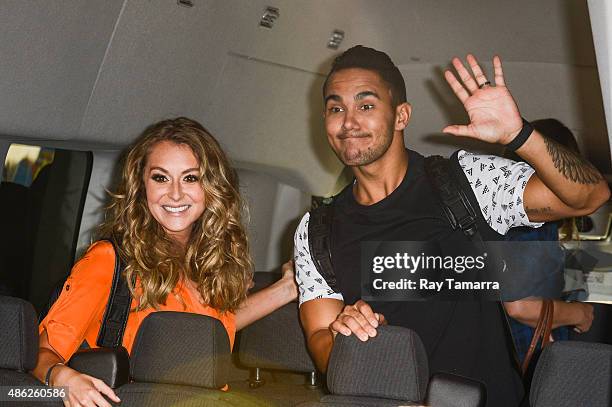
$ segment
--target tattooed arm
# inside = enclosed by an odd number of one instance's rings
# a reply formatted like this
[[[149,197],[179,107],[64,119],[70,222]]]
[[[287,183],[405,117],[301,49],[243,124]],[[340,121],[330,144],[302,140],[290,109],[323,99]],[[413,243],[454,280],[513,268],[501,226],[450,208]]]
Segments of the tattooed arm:
[[[524,145],[517,150],[517,154],[530,164],[535,169],[536,174],[530,178],[524,193],[524,207],[530,221],[547,221],[588,214],[594,211],[609,199],[610,193],[607,183],[595,167],[583,158],[553,140],[546,138],[535,130]]]
[[[530,221],[537,222],[554,220],[591,213],[604,203],[609,197],[610,192],[606,182],[601,175],[590,163],[558,144],[545,138],[535,130],[525,143],[516,152],[535,169],[536,174],[531,176],[524,191],[523,204]],[[463,103],[470,120],[468,125],[448,125],[441,131],[459,136],[471,137],[489,143],[509,144],[519,133],[522,127],[522,122],[518,107],[506,86],[500,57],[496,56],[493,60],[495,87],[487,78],[473,55],[467,55],[467,61],[471,69],[471,74],[458,58],[453,58],[452,62],[460,80],[449,70],[445,71],[445,78],[458,98]]]

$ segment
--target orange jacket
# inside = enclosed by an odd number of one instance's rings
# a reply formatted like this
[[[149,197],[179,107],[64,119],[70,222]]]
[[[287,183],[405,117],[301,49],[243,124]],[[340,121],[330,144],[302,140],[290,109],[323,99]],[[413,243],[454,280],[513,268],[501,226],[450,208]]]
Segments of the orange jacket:
[[[96,342],[110,292],[114,270],[115,256],[113,246],[108,242],[102,241],[92,245],[83,258],[76,263],[64,285],[61,295],[51,308],[48,314],[39,326],[39,334],[46,330],[51,347],[65,360],[69,360],[85,339],[91,348],[97,347]],[[209,316],[219,319],[227,331],[232,348],[235,336],[235,317],[233,313],[220,313],[214,308],[201,304],[181,282],[167,298],[166,304],[160,305],[159,311],[178,311],[195,313]],[[156,310],[150,308],[137,312],[130,312],[123,338],[123,345],[130,354],[137,331],[145,317]],[[132,309],[137,305],[137,299],[132,299]],[[182,297],[184,306],[176,297]]]

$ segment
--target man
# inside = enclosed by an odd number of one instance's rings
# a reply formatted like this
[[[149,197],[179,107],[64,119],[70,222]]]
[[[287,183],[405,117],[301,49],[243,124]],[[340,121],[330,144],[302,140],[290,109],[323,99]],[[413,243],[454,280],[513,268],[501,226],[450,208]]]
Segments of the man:
[[[442,207],[424,173],[423,155],[405,149],[403,131],[410,120],[411,106],[407,103],[404,81],[398,69],[385,53],[357,45],[337,58],[324,84],[325,124],[329,144],[340,160],[352,169],[356,180],[335,198],[331,238],[331,259],[337,282],[335,292],[317,272],[309,252],[307,235],[309,214],[304,216],[295,234],[296,276],[300,289],[300,314],[310,351],[319,369],[325,372],[336,334],[355,335],[363,341],[375,336],[377,327],[385,322],[414,329],[425,343],[431,372],[446,371],[482,380],[487,386],[489,406],[517,406],[522,398],[522,389],[505,332],[505,322],[499,303],[482,301],[366,302],[361,299],[360,266],[360,242],[367,241],[437,240],[446,244],[466,239],[460,231],[453,231],[443,214]],[[460,151],[457,158],[465,174],[466,185],[471,185],[483,215],[494,234],[502,234],[514,226],[539,226],[541,222],[590,213],[608,199],[610,193],[606,183],[594,167],[525,126],[514,101],[505,85],[500,58],[494,57],[495,84],[489,83],[473,56],[467,55],[472,75],[456,57],[452,62],[462,82],[449,71],[445,72],[445,78],[466,109],[470,119],[469,125],[446,126],[442,132],[510,146],[531,166],[489,156],[495,170],[480,166],[484,158]]]

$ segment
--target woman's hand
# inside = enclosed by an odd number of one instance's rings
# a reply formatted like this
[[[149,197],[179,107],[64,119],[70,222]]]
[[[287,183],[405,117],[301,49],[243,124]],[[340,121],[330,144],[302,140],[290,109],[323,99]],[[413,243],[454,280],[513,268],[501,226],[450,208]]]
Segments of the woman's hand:
[[[105,407],[111,407],[111,404],[102,396],[105,395],[118,404],[120,400],[111,388],[101,380],[81,373],[66,366],[58,366],[54,368],[50,382],[55,387],[66,387],[68,391],[68,398],[64,400],[65,407],[88,407],[92,406]]]

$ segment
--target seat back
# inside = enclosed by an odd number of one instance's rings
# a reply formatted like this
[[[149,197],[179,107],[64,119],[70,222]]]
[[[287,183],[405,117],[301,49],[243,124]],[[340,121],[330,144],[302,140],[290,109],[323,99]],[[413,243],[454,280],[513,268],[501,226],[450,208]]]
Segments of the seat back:
[[[445,407],[485,407],[487,398],[486,395],[486,386],[482,383],[472,379],[457,375],[445,373],[436,373],[431,377],[427,391],[427,396],[425,404],[428,406]]]
[[[530,392],[531,407],[573,407],[578,406],[601,407],[610,407],[612,403],[612,345],[593,343],[569,341],[559,341],[545,348],[537,364]]]
[[[247,327],[241,331],[239,348],[238,350],[240,363],[250,368],[257,368],[283,370],[297,372],[312,372],[316,370],[313,362],[308,352],[303,332],[300,324],[297,303],[289,303],[272,313]]]
[[[173,384],[218,389],[224,386],[228,380],[228,371],[230,360],[230,351],[229,340],[226,330],[219,320],[211,317],[189,313],[163,311],[153,313],[146,317],[139,329],[133,346],[131,364],[131,376],[134,381],[139,382]]]
[[[435,374],[429,381],[428,361],[423,344],[415,332],[406,328],[390,326],[381,326],[377,332],[377,336],[363,343],[353,335],[348,337],[337,335],[328,366],[327,378],[328,388],[332,394],[322,397],[320,401],[300,404],[299,406],[321,407],[360,406],[420,406],[425,405],[439,407],[483,407],[486,403],[486,388],[482,383],[460,376],[444,373]]]
[[[38,338],[38,322],[35,310],[32,305],[28,302],[18,298],[4,296],[0,296],[0,335],[0,369],[6,369],[24,372],[31,370],[36,366],[39,345]]]
[[[299,310],[297,304],[292,302],[288,304],[241,330],[237,351],[240,364],[251,369],[268,369],[288,371],[299,373],[306,373],[315,372],[316,368],[308,352],[306,343],[299,319]],[[256,272],[254,276],[255,287],[250,291],[256,292],[276,282],[280,277],[280,273],[262,272]]]
[[[119,387],[117,394],[122,400],[122,406],[164,406],[183,403],[187,405],[215,406],[232,405],[229,401],[233,396],[219,390],[227,383],[231,356],[228,335],[220,321],[214,318],[196,314],[164,311],[159,311],[148,315],[139,328],[132,351],[131,366],[131,375],[134,382]]]
[[[425,398],[429,375],[428,362],[423,343],[415,332],[407,328],[391,326],[383,326],[377,329],[377,336],[362,343],[355,335],[347,336],[337,335],[330,357],[327,375],[327,382],[330,392],[337,396],[381,398],[417,402],[421,401]]]
[[[0,385],[6,388],[31,387],[44,387],[43,383],[27,372],[35,367],[37,361],[39,345],[38,336],[38,320],[33,306],[28,302],[18,298],[4,296],[0,296]],[[35,404],[40,407],[62,407],[64,402],[59,398],[36,399]],[[0,404],[3,406],[16,405],[25,405],[26,400],[12,402],[5,400]]]

